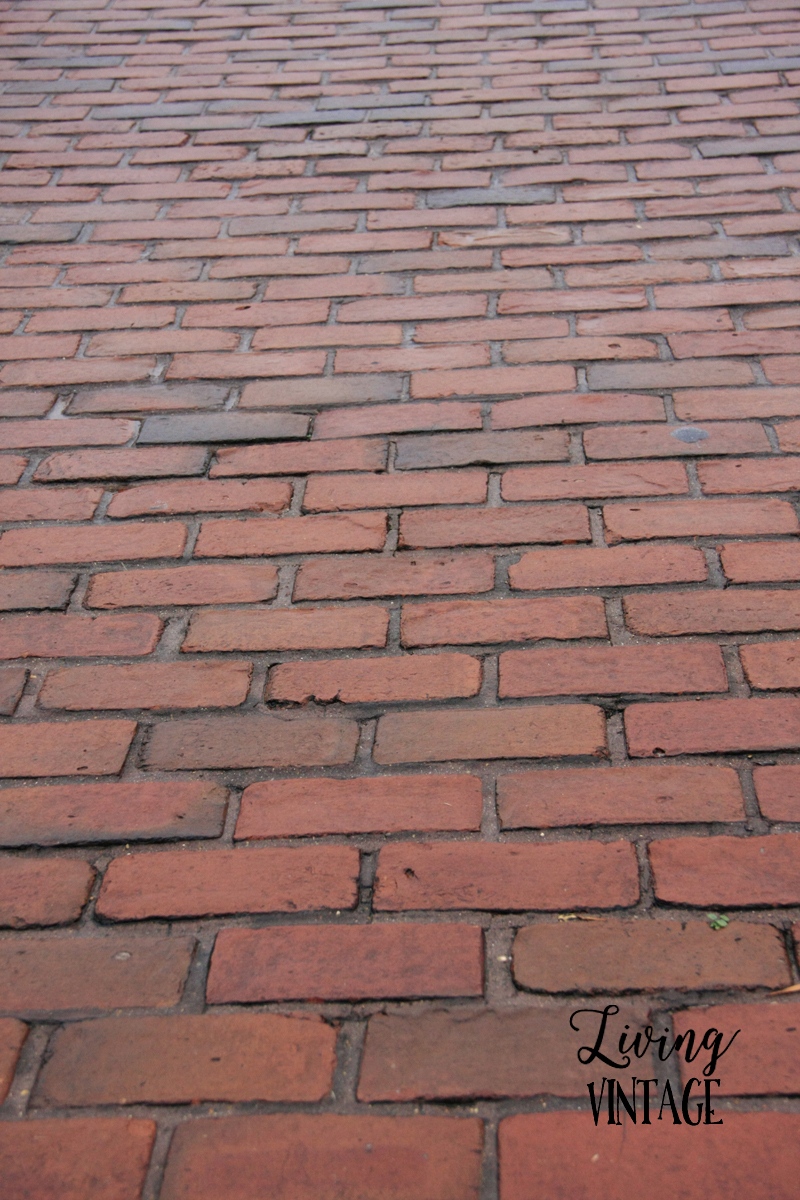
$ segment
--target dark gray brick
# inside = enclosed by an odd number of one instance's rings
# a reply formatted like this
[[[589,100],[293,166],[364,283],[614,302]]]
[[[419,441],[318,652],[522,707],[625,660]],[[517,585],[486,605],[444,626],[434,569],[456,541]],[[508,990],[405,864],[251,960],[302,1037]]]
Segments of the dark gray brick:
[[[704,158],[745,155],[768,155],[774,153],[800,151],[800,135],[788,136],[760,137],[700,142],[699,148]],[[778,187],[779,176],[775,180]]]
[[[546,461],[564,461],[566,457],[566,435],[560,432],[544,432],[512,431],[445,434],[398,438],[395,466],[399,469],[458,466],[485,463],[504,463]]]
[[[240,442],[255,442],[269,440],[302,438],[306,436],[310,422],[310,417],[293,413],[266,414],[232,411],[223,413],[176,416],[153,416],[146,419],[138,439],[138,445],[158,444]]]

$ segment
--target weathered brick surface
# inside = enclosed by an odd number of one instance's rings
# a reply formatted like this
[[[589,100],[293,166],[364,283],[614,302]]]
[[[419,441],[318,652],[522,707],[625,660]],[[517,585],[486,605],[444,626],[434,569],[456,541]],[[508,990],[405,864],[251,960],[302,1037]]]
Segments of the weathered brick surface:
[[[28,1028],[24,1023],[12,1018],[0,1019],[0,1104],[5,1099],[11,1084],[19,1055],[28,1033]]]
[[[699,1125],[688,1146],[688,1131],[664,1120],[647,1131],[653,1137],[633,1139],[627,1126],[610,1130],[602,1120],[595,1128],[591,1112],[514,1115],[500,1125],[500,1175],[503,1200],[525,1200],[533,1188],[555,1200],[582,1200],[600,1191],[606,1200],[621,1200],[646,1177],[653,1200],[666,1200],[682,1192],[687,1200],[720,1200],[741,1189],[753,1200],[790,1200],[795,1185],[797,1116],[791,1113],[722,1113],[716,1107],[714,1121],[724,1120],[721,1129]]]
[[[152,1120],[108,1118],[86,1118],[69,1121],[49,1119],[24,1122],[5,1122],[0,1125],[0,1164],[9,1200],[20,1200],[31,1195],[58,1196],[65,1200],[77,1200],[90,1194],[101,1200],[139,1200],[144,1182],[156,1133],[156,1125]]]
[[[333,1200],[337,1193],[355,1198],[384,1197],[388,1200],[415,1200],[421,1194],[436,1200],[477,1200],[481,1169],[482,1125],[478,1119],[423,1116],[396,1120],[373,1116],[295,1114],[239,1117],[193,1122],[176,1132],[162,1192],[164,1200],[182,1200],[191,1195],[203,1200],[256,1200],[265,1186],[279,1195],[289,1179],[296,1200]]]
[[[411,996],[474,996],[483,993],[482,932],[479,926],[460,924],[421,924],[401,923],[326,927],[312,926],[255,930],[239,929],[223,930],[216,938],[208,984],[208,998],[211,1003],[235,1003],[319,997],[329,999]]]
[[[721,1005],[706,1009],[692,1008],[673,1014],[673,1022],[676,1033],[686,1033],[690,1027],[713,1025],[729,1031],[740,1030],[736,1043],[736,1052],[731,1051],[725,1062],[720,1095],[793,1094],[797,1087],[796,1070],[798,1047],[798,1006],[796,1000],[782,1003],[776,1001],[744,1005]],[[681,1074],[684,1081],[691,1076],[691,1065],[681,1061]]]
[[[20,1025],[0,1054],[3,1130],[20,1131],[17,1174],[0,1165],[2,1199],[75,1200],[400,1200],[609,1200],[636,1195],[784,1200],[798,1173],[785,1170],[788,1032],[758,1018],[773,1003],[750,992],[787,986],[796,975],[800,712],[798,491],[800,487],[800,58],[793,0],[667,5],[651,0],[373,7],[351,3],[51,6],[4,0],[0,33],[0,913],[0,1011],[32,1025],[17,1068]],[[648,991],[629,1011],[628,1024],[716,1001],[753,1019],[733,1111],[712,1134],[630,1130],[624,1145],[526,1134],[498,1174],[492,1134],[480,1159],[481,1123],[536,1130],[589,1115],[530,1112],[530,1095],[582,1108],[586,1078],[557,1022],[602,991]],[[121,1120],[131,1101],[162,1130],[144,1191],[145,1152],[128,1159]],[[271,1029],[313,1029],[320,1055],[280,1058]],[[460,1106],[435,1118],[418,1115],[424,1099]],[[722,909],[731,923],[711,930],[707,913]]]

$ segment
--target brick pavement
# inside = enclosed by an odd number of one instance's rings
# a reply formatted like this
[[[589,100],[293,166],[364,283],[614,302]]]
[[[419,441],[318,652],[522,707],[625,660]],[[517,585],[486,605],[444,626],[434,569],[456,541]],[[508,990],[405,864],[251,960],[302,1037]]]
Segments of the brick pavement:
[[[795,1200],[800,1159],[800,1009],[796,992],[800,930],[800,549],[800,0],[464,2],[326,0],[264,4],[147,0],[0,0],[0,358],[0,846],[0,1196],[8,1200],[412,1200]],[[742,1031],[717,1068],[716,1128],[661,1123],[594,1127],[586,1085],[607,1071],[627,1089],[634,1069],[679,1092],[697,1066],[645,1054],[628,1069],[579,1064],[570,1012],[617,1004],[616,1029]]]

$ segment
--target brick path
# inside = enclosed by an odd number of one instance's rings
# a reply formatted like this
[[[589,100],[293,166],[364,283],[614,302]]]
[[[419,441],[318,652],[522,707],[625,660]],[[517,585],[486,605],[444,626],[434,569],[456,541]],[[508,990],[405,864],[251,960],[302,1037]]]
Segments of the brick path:
[[[6,1200],[677,1200],[796,1200],[800,1155],[800,1007],[796,990],[800,928],[800,606],[796,584],[800,562],[800,0],[621,5],[618,0],[424,4],[422,0],[299,0],[286,3],[3,1],[1,30],[0,327],[0,714],[0,1196]],[[676,1090],[706,1063],[645,1056],[623,1070],[576,1059],[596,1017],[569,1013],[616,1003],[611,1046],[625,1029],[742,1031],[715,1071],[718,1127],[654,1124],[593,1125],[586,1083],[641,1074]]]

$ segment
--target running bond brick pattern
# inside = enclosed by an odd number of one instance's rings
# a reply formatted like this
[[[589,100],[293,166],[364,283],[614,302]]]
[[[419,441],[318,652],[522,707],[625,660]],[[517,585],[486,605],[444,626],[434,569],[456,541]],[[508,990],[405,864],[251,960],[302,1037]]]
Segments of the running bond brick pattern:
[[[677,1200],[796,1200],[800,1163],[800,238],[800,0],[273,0],[0,0],[0,1193],[5,1200]],[[586,1083],[638,1074],[679,1089],[708,1062],[645,1055],[624,1069],[576,1058],[595,1030],[571,1012],[617,1005],[612,1045],[623,1031],[740,1033],[712,1073],[716,1126],[594,1127]]]

